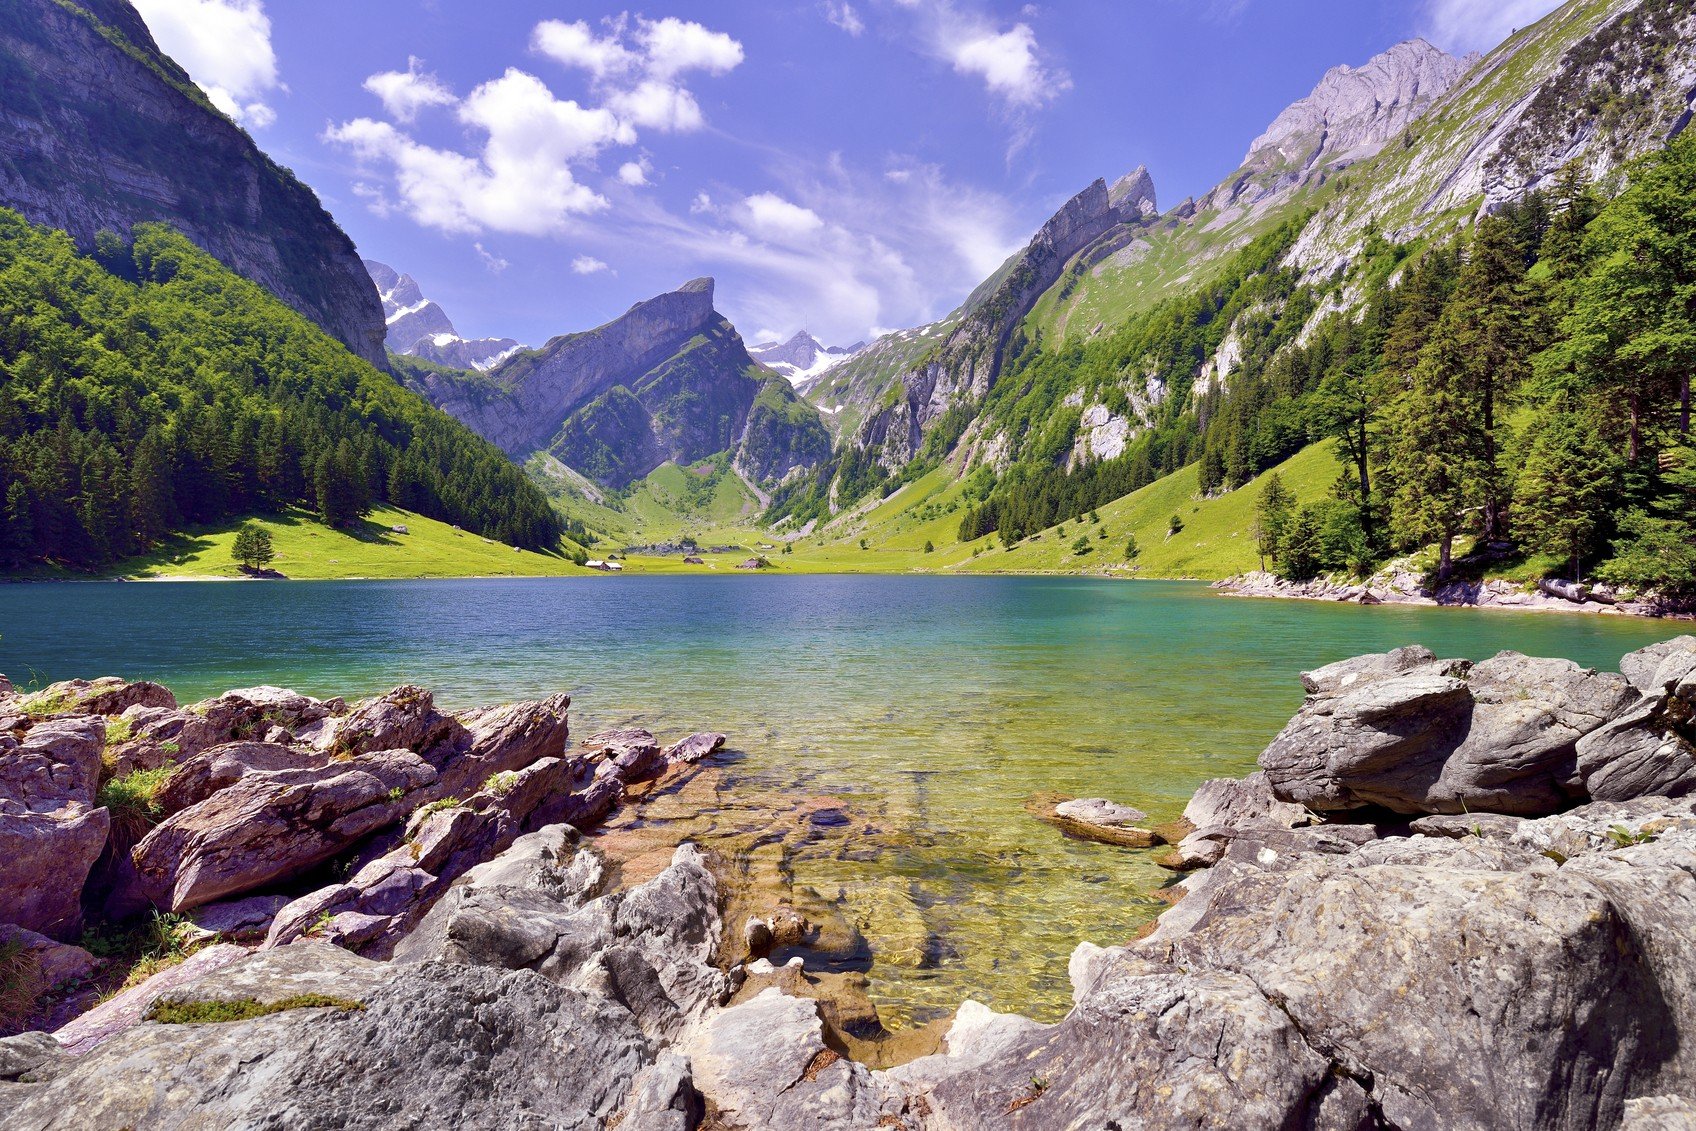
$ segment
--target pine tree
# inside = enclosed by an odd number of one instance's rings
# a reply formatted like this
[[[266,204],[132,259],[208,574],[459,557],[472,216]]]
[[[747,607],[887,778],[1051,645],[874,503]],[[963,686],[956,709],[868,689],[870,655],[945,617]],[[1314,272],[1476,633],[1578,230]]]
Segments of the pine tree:
[[[31,504],[27,489],[21,481],[13,481],[7,488],[4,511],[0,516],[0,564],[8,568],[16,568],[38,557]]]
[[[232,547],[232,558],[245,569],[256,572],[270,564],[275,558],[272,538],[268,530],[250,521],[239,528]]]
[[[1582,581],[1582,561],[1596,546],[1597,535],[1606,523],[1614,498],[1619,469],[1618,458],[1608,449],[1587,413],[1571,398],[1564,397],[1548,405],[1533,426],[1518,477],[1515,498],[1516,525],[1526,543],[1537,549],[1568,556],[1574,581]]]
[[[1256,505],[1255,531],[1256,545],[1262,572],[1266,569],[1268,559],[1277,559],[1290,524],[1295,504],[1295,497],[1284,485],[1280,475],[1275,472],[1268,476]]]
[[[1440,551],[1438,581],[1447,581],[1452,571],[1453,541],[1463,530],[1468,511],[1481,503],[1488,447],[1483,434],[1481,414],[1463,379],[1465,364],[1457,338],[1439,325],[1414,371],[1412,387],[1397,403],[1396,439],[1391,454],[1396,490],[1391,511],[1401,538],[1414,544],[1437,543]]]

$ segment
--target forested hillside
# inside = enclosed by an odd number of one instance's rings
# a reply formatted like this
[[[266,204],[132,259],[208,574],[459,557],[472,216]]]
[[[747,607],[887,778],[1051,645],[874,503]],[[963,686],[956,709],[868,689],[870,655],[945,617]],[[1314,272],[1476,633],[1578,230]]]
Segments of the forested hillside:
[[[1234,489],[1313,441],[1331,440],[1344,470],[1330,500],[1296,510],[1278,485],[1267,488],[1256,534],[1283,574],[1296,580],[1339,569],[1364,574],[1390,555],[1436,544],[1438,579],[1449,576],[1456,539],[1470,535],[1502,556],[1528,550],[1547,554],[1573,577],[1596,565],[1606,581],[1679,593],[1696,592],[1696,461],[1690,448],[1690,373],[1696,366],[1696,138],[1686,138],[1626,169],[1624,191],[1612,200],[1572,169],[1556,185],[1482,219],[1472,233],[1431,247],[1377,245],[1361,311],[1326,316],[1298,340],[1315,300],[1290,271],[1275,268],[1281,234],[1244,254],[1226,281],[1198,297],[1165,305],[1109,339],[1030,361],[999,387],[987,415],[1012,430],[1030,426],[1017,406],[1053,404],[1043,381],[1085,377],[1086,400],[1129,359],[1161,358],[1148,379],[1180,382],[1216,350],[1225,325],[1238,333],[1242,361],[1232,377],[1196,392],[1197,411],[1155,418],[1121,456],[1089,463],[1068,459],[1083,446],[1077,410],[1044,424],[1024,456],[996,477],[980,472],[983,500],[961,519],[962,542],[999,530],[1004,543],[1084,513],[1193,460],[1204,495]],[[1264,312],[1248,320],[1232,316],[1245,308]]]
[[[92,257],[79,255],[66,233],[32,226],[11,210],[0,210],[0,560],[8,569],[39,561],[89,570],[142,551],[180,527],[300,503],[333,525],[345,523],[380,500],[529,549],[552,549],[559,541],[562,523],[536,488],[498,450],[378,371],[256,284],[242,279],[164,225],[137,226],[132,245],[107,232]]]

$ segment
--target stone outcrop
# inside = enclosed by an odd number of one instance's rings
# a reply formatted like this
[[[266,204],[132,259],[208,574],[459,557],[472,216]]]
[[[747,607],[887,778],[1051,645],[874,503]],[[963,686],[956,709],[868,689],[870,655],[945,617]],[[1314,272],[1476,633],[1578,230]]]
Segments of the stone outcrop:
[[[95,806],[106,727],[99,715],[52,719],[32,726],[21,739],[0,735],[0,871],[0,924],[12,924],[63,942],[77,938],[82,924],[81,898],[84,886],[105,845],[111,820],[106,809]]]
[[[115,677],[107,677],[92,681],[77,679],[52,684],[41,691],[22,698],[16,706],[24,712],[40,716],[67,715],[119,716],[133,707],[173,710],[178,706],[174,697],[165,687],[145,681],[132,683]]]
[[[1543,816],[1586,800],[1622,800],[1638,796],[1680,796],[1696,787],[1696,685],[1687,675],[1696,664],[1696,637],[1683,637],[1627,661],[1642,687],[1622,676],[1583,670],[1568,661],[1533,659],[1507,652],[1479,664],[1439,660],[1420,647],[1351,660],[1303,676],[1309,698],[1301,711],[1261,756],[1260,763],[1277,797],[1323,813],[1377,806],[1405,814],[1479,812]]]
[[[180,912],[233,895],[251,892],[319,865],[401,818],[428,798],[423,793],[439,779],[433,768],[413,752],[394,750],[362,755],[316,767],[249,771],[226,787],[166,819],[134,848],[133,859],[144,895],[156,906]]]
[[[636,304],[623,316],[594,330],[554,338],[539,349],[520,352],[492,368],[486,381],[469,383],[438,374],[421,375],[420,392],[517,459],[543,450],[574,470],[610,487],[624,487],[670,460],[686,466],[727,451],[738,471],[756,483],[776,482],[820,464],[830,454],[830,439],[815,410],[797,397],[788,381],[755,363],[735,329],[714,308],[714,281],[699,278],[670,293]]]
[[[86,251],[102,229],[126,234],[139,222],[166,221],[234,271],[259,283],[373,365],[386,368],[382,308],[352,244],[309,188],[268,158],[242,129],[217,110],[181,67],[160,52],[141,17],[126,0],[82,0],[77,4],[22,0],[0,15],[0,58],[8,75],[4,139],[0,146],[0,201],[36,223],[67,230]]]

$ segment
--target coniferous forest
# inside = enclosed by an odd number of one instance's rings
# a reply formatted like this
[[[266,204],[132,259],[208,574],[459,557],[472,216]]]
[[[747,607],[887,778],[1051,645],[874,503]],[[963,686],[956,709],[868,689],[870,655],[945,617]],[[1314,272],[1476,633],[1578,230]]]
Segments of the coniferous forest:
[[[90,570],[151,548],[175,530],[244,514],[304,505],[334,526],[350,523],[375,502],[387,502],[526,549],[549,550],[558,545],[563,524],[539,491],[500,451],[366,363],[256,284],[240,278],[166,226],[139,225],[131,243],[104,232],[92,256],[79,255],[67,234],[30,225],[13,211],[0,213],[0,567],[44,562]]]
[[[1432,246],[1368,246],[1371,285],[1360,310],[1330,315],[1300,334],[1318,304],[1313,289],[1276,265],[1289,234],[1278,231],[1240,254],[1234,268],[1206,294],[1158,308],[1105,341],[1041,355],[991,391],[1033,436],[1020,459],[1000,476],[979,475],[980,503],[964,513],[959,536],[968,541],[996,531],[1009,544],[1058,521],[1067,521],[1196,460],[1204,492],[1236,489],[1313,441],[1332,440],[1344,469],[1331,499],[1296,510],[1282,484],[1268,484],[1254,535],[1282,575],[1301,580],[1329,571],[1367,572],[1393,555],[1436,544],[1438,578],[1450,576],[1456,542],[1466,536],[1498,551],[1549,554],[1567,575],[1677,594],[1696,592],[1696,455],[1690,447],[1690,374],[1696,367],[1696,138],[1687,138],[1628,167],[1619,186],[1593,186],[1570,169],[1552,186],[1480,220],[1466,236]],[[1133,359],[1157,358],[1150,371],[1180,382],[1200,369],[1242,310],[1267,310],[1244,342],[1245,363],[1227,380],[1167,397],[1165,415],[1121,457],[1066,470],[1061,458],[1072,446],[1077,421],[1017,417],[1018,404],[1043,404],[1049,371],[1117,372]]]

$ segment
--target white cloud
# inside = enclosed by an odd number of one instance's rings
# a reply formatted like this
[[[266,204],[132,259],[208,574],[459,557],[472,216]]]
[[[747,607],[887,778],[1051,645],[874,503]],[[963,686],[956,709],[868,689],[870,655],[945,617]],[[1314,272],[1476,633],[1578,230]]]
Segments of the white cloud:
[[[538,78],[512,68],[504,76],[478,87],[459,107],[458,119],[487,137],[480,155],[472,156],[424,145],[387,123],[363,118],[329,128],[325,139],[346,147],[363,161],[391,166],[402,207],[419,223],[450,232],[498,231],[540,236],[560,233],[568,217],[605,209],[608,201],[574,178],[573,164],[592,157],[608,145],[633,143],[635,134],[607,109],[586,109],[574,101],[559,101]]]
[[[271,25],[260,0],[137,0],[134,4],[162,49],[183,66],[222,112],[249,127],[263,128],[275,122],[275,112],[265,99],[273,92],[283,90],[271,38]]]
[[[631,161],[620,166],[618,173],[618,178],[621,183],[633,187],[640,187],[649,184],[648,173],[645,162]]]
[[[474,242],[473,247],[486,268],[492,273],[499,274],[505,271],[510,265],[509,261],[487,250],[481,242]]]
[[[744,202],[745,215],[743,223],[746,230],[756,236],[783,242],[793,242],[812,235],[825,226],[818,214],[772,193],[761,193],[747,198]]]
[[[1563,0],[1490,0],[1486,4],[1475,0],[1428,0],[1426,12],[1426,33],[1434,42],[1452,51],[1491,50],[1517,29],[1528,27],[1559,6]]]
[[[1028,106],[1041,105],[1069,86],[1069,80],[1046,71],[1038,59],[1035,33],[1027,24],[1019,24],[1010,30],[1000,33],[975,32],[946,46],[956,72],[980,76],[990,91],[1017,105]]]
[[[608,104],[625,120],[636,126],[668,132],[689,132],[700,128],[705,121],[697,102],[687,89],[654,79],[642,81],[633,89],[613,94]]]
[[[742,45],[727,34],[712,31],[697,23],[667,17],[658,21],[639,20],[637,37],[645,49],[647,72],[658,78],[671,78],[688,71],[701,70],[713,75],[724,75],[744,61],[745,55]]]
[[[434,75],[423,71],[423,62],[416,57],[409,57],[407,71],[386,72],[370,76],[364,83],[364,89],[378,97],[391,117],[402,123],[412,123],[423,108],[456,105],[457,99],[451,90]]]
[[[826,18],[830,23],[851,36],[858,37],[865,31],[865,23],[852,4],[842,0],[828,0],[823,6]]]
[[[609,265],[603,261],[588,255],[579,255],[573,259],[571,266],[573,272],[578,275],[585,276],[601,273],[609,270]]]
[[[566,65],[584,69],[597,79],[624,73],[632,68],[636,61],[635,55],[619,41],[624,31],[622,23],[615,24],[612,34],[604,37],[597,36],[583,20],[568,24],[559,20],[549,20],[538,24],[533,33],[532,44],[534,49]]]
[[[710,195],[704,191],[698,193],[691,203],[690,210],[691,215],[700,215],[709,214],[715,211],[715,205]]]

